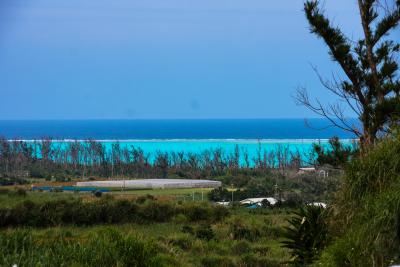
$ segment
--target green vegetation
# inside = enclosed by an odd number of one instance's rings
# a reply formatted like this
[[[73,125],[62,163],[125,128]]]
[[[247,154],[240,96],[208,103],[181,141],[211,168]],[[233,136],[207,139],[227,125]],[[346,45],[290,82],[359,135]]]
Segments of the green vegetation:
[[[336,168],[341,168],[354,157],[359,153],[358,149],[356,147],[348,146],[344,146],[337,137],[334,137],[329,140],[329,147],[325,148],[319,144],[314,144],[314,150],[317,155],[317,159],[316,161],[318,165],[323,165],[327,164]]]
[[[399,228],[400,200],[399,190],[400,186],[400,137],[383,141],[372,151],[366,156],[353,161],[347,168],[343,185],[338,193],[332,209],[332,215],[329,219],[330,225],[330,234],[335,238],[322,255],[320,262],[323,266],[387,266],[393,263],[400,263],[398,248],[400,244]]]
[[[289,238],[285,242],[295,257],[295,264],[313,264],[317,266],[387,266],[400,263],[399,247],[400,243],[400,198],[399,194],[400,184],[400,137],[398,133],[400,104],[400,87],[398,59],[400,48],[398,38],[391,40],[390,33],[394,31],[400,22],[400,0],[394,1],[390,4],[374,0],[357,2],[358,6],[363,35],[356,40],[345,35],[343,30],[333,24],[325,14],[322,3],[317,0],[305,1],[304,10],[311,32],[323,40],[328,47],[331,59],[341,67],[345,76],[334,75],[332,81],[326,80],[316,71],[323,86],[335,95],[357,115],[362,129],[347,121],[340,103],[324,106],[319,100],[312,104],[306,90],[298,90],[297,101],[316,113],[328,119],[332,125],[353,133],[360,138],[361,153],[356,158],[337,142],[331,143],[333,150],[327,151],[317,146],[318,161],[336,166],[344,166],[346,170],[339,190],[336,194],[327,214],[319,215],[307,212],[298,213],[296,217],[291,219],[292,226],[285,235]],[[325,228],[311,227],[305,223],[321,221],[320,225],[327,225],[327,233]]]
[[[174,216],[181,215],[185,216],[190,221],[203,221],[208,222],[219,221],[228,215],[228,211],[225,207],[219,206],[212,206],[206,202],[190,203],[181,203],[183,204],[156,201],[149,199],[139,199],[135,202],[126,200],[114,200],[109,197],[96,201],[84,202],[80,199],[72,200],[56,200],[39,203],[27,200],[11,208],[0,208],[0,227],[22,226],[41,227],[64,225],[77,225],[81,226],[88,225],[112,223],[142,223],[163,222],[170,221]]]
[[[324,105],[318,100],[313,103],[305,90],[299,90],[297,96],[298,102],[304,105],[314,112],[330,121],[332,125],[352,133],[360,139],[361,149],[365,152],[372,148],[385,132],[399,124],[400,104],[400,82],[398,72],[399,68],[397,57],[400,51],[399,39],[394,33],[400,21],[400,0],[393,1],[389,4],[376,0],[358,0],[358,4],[360,23],[362,30],[361,36],[346,36],[345,31],[337,26],[326,16],[322,2],[317,0],[312,0],[304,2],[304,12],[309,23],[311,33],[322,39],[328,48],[331,59],[340,66],[342,73],[333,76],[331,80],[323,78],[316,70],[323,87],[339,99],[338,103]],[[342,107],[343,102],[358,118],[361,128],[347,119],[345,114],[349,114]]]
[[[20,204],[2,206],[1,211],[10,214],[15,214],[14,218],[19,220],[19,226],[14,224],[0,230],[0,258],[3,260],[0,265],[10,266],[15,263],[22,266],[135,266],[130,262],[141,261],[137,257],[145,254],[147,262],[136,266],[285,266],[290,259],[289,250],[281,247],[283,227],[287,225],[286,220],[289,216],[290,210],[280,209],[253,209],[240,208],[230,209],[228,214],[226,208],[202,202],[161,201],[145,195],[133,200],[122,200],[104,195],[99,199],[89,195],[79,194],[51,193],[50,200],[39,198],[40,193],[27,192],[25,196],[12,195],[13,200],[21,199]],[[125,258],[120,256],[129,253]],[[44,197],[48,193],[41,193]],[[138,251],[144,251],[137,255]],[[32,206],[26,207],[27,203]]]
[[[285,227],[285,231],[283,235],[286,239],[283,243],[285,247],[290,249],[293,257],[292,263],[297,266],[303,266],[312,263],[320,254],[322,249],[324,249],[328,240],[328,230],[326,220],[326,213],[325,209],[319,206],[304,206],[298,212],[294,212],[294,216],[289,220],[290,227]]]
[[[331,139],[329,149],[316,144],[306,163],[305,157],[284,147],[272,152],[258,150],[256,158],[249,160],[247,152],[236,149],[230,156],[217,149],[196,155],[189,153],[156,153],[152,159],[139,148],[121,147],[117,141],[108,151],[103,144],[92,140],[71,142],[62,147],[49,139],[31,143],[0,139],[0,185],[15,186],[35,181],[61,182],[111,177],[124,178],[128,177],[211,178],[222,181],[225,187],[212,190],[184,189],[113,191],[109,193],[86,194],[57,192],[35,193],[19,187],[14,189],[1,186],[0,191],[0,266],[125,266],[306,266],[310,265],[339,267],[354,266],[387,266],[400,263],[400,137],[399,133],[400,87],[396,54],[400,51],[400,45],[387,36],[400,22],[400,0],[396,0],[391,8],[375,0],[365,1],[358,0],[363,36],[354,42],[326,17],[319,1],[306,1],[303,8],[312,32],[323,39],[333,60],[339,64],[345,74],[343,78],[334,76],[331,82],[325,80],[318,74],[323,86],[338,97],[358,116],[362,129],[348,121],[340,105],[332,104],[325,106],[318,100],[312,104],[306,90],[299,90],[297,100],[341,129],[349,131],[360,138],[361,152],[342,145],[337,138]],[[280,201],[274,206],[264,201],[261,208],[249,209],[233,205],[229,209],[212,204],[207,201],[237,201],[245,198],[274,196]],[[328,209],[303,204],[314,201],[329,201]],[[312,167],[299,173],[299,168],[307,163],[321,168],[322,178]]]
[[[83,238],[74,234],[70,231],[60,230],[55,233],[51,231],[46,232],[45,235],[39,235],[33,231],[29,230],[19,230],[4,232],[0,232],[0,266],[11,266],[15,264],[18,266],[122,266],[134,266],[138,267],[153,266],[164,266],[163,262],[157,254],[157,249],[155,245],[148,241],[144,241],[136,236],[131,234],[125,235],[111,228],[107,228],[90,234]]]
[[[16,140],[12,141],[0,138],[0,185],[9,185],[27,183],[29,178],[41,179],[49,181],[67,182],[77,178],[84,180],[91,180],[100,178],[155,178],[183,178],[194,179],[219,177],[225,182],[235,177],[243,181],[247,177],[260,177],[270,174],[272,169],[279,167],[282,172],[289,168],[297,168],[306,156],[298,151],[291,151],[288,146],[280,146],[270,151],[263,150],[260,144],[255,158],[249,159],[249,153],[236,146],[233,154],[227,154],[221,149],[206,150],[196,154],[181,152],[159,152],[152,154],[145,153],[141,148],[129,146],[122,146],[117,142],[113,143],[111,148],[107,148],[104,143],[91,140],[69,142],[61,144],[48,139],[29,142]]]

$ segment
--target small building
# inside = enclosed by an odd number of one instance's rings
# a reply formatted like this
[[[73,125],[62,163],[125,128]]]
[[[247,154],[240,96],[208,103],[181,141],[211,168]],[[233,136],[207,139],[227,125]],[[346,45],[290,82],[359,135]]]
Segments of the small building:
[[[256,204],[260,206],[261,206],[263,201],[265,200],[268,201],[271,206],[274,206],[278,201],[278,200],[272,197],[262,197],[258,198],[248,198],[241,201],[240,202],[241,204],[246,205],[252,205]]]
[[[316,168],[314,167],[303,167],[299,168],[297,175],[298,174],[312,173],[316,172]]]
[[[309,206],[313,206],[320,207],[325,209],[327,206],[327,204],[322,202],[314,202],[306,204]]]

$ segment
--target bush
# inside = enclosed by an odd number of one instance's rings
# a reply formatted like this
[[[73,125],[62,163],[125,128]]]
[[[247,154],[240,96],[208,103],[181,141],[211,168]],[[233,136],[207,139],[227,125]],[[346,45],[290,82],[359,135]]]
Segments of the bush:
[[[202,258],[201,262],[202,266],[207,267],[234,267],[235,265],[232,259],[228,257],[224,256],[211,255],[203,258]]]
[[[231,194],[227,189],[222,187],[219,187],[214,189],[209,192],[208,193],[208,198],[209,200],[217,202],[218,201],[222,201],[231,200]]]
[[[353,146],[346,146],[341,143],[338,137],[334,137],[329,139],[329,148],[325,149],[324,147],[319,144],[313,144],[313,148],[315,155],[316,153],[317,161],[318,165],[323,165],[327,164],[337,168],[338,167],[342,167],[351,160],[351,158],[355,156],[358,152],[358,148]]]
[[[170,220],[173,215],[175,214],[175,210],[173,206],[167,203],[157,202],[152,201],[142,206],[140,210],[141,216],[145,221],[154,222],[164,222]]]
[[[221,220],[229,215],[229,210],[226,208],[222,206],[210,206],[212,205],[205,203],[200,203],[202,204],[195,203],[197,204],[189,204],[182,206],[183,212],[190,221],[211,221],[215,222]]]
[[[176,246],[184,250],[187,250],[191,248],[193,243],[193,239],[189,235],[185,234],[179,234],[181,235],[176,235],[172,237],[169,238],[168,242],[175,246]]]
[[[366,155],[350,163],[346,169],[343,184],[334,201],[330,218],[330,232],[334,238],[334,242],[321,254],[321,260],[317,263],[323,266],[388,266],[395,263],[400,263],[398,249],[400,245],[400,197],[399,193],[400,187],[400,135],[383,141]]]
[[[210,225],[202,225],[198,227],[195,232],[195,236],[200,239],[203,239],[209,241],[215,238],[215,234]]]
[[[241,257],[242,266],[251,267],[259,267],[272,266],[277,267],[275,266],[280,266],[279,262],[278,262],[275,260],[271,259],[268,257],[261,257],[257,255],[250,253],[245,253],[247,254],[243,254]]]
[[[194,234],[194,228],[190,225],[186,225],[182,226],[181,232],[182,231],[184,233]]]
[[[285,201],[277,203],[277,207],[284,208],[289,208],[294,209],[299,208],[304,205],[305,202],[299,194],[294,193],[290,193],[285,196]]]
[[[102,192],[98,190],[96,190],[93,194],[94,196],[98,198],[102,197]]]
[[[147,194],[143,196],[139,196],[136,200],[136,201],[138,204],[142,204],[146,202],[148,200],[153,201],[151,200],[155,200],[154,196],[150,195],[151,194]]]
[[[249,241],[254,241],[260,238],[261,236],[260,230],[256,227],[249,227],[251,226],[245,224],[242,220],[236,219],[230,224],[230,229],[233,239],[237,240],[242,239],[251,240]]]
[[[83,202],[80,200],[59,200],[37,203],[27,200],[13,207],[1,209],[0,216],[0,227],[28,226],[37,227],[43,227],[65,225],[73,225],[82,226],[98,224],[119,223],[140,223],[163,222],[174,220],[179,220],[186,222],[186,214],[190,215],[190,221],[213,222],[224,218],[228,213],[226,209],[217,206],[205,205],[202,206],[189,204],[177,205],[167,202],[150,201],[138,206],[136,202],[124,200],[114,200],[107,195],[97,201],[89,202]],[[190,211],[192,207],[196,207],[194,211]]]
[[[287,222],[291,225],[285,228],[283,235],[286,240],[282,242],[284,247],[289,248],[293,257],[293,263],[297,266],[303,266],[312,263],[319,255],[326,245],[328,240],[328,230],[325,210],[321,207],[317,206],[305,206],[298,211],[294,212],[294,216]]]
[[[3,192],[8,192],[9,197],[10,196],[25,197],[27,194],[26,190],[24,188],[20,188],[18,187],[13,190],[6,190]]]
[[[235,255],[241,255],[247,253],[249,253],[251,251],[251,247],[248,241],[242,240],[241,241],[235,242],[232,247],[232,253]]]

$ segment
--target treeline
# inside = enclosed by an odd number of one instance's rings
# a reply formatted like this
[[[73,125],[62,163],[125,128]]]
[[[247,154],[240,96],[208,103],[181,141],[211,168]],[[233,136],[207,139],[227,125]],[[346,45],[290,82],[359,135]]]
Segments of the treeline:
[[[260,144],[255,157],[250,158],[249,153],[237,146],[232,153],[227,154],[222,149],[206,150],[199,154],[180,152],[157,152],[153,154],[145,153],[140,147],[128,146],[122,146],[118,141],[107,147],[101,143],[93,140],[64,142],[56,142],[50,139],[46,139],[28,142],[16,140],[12,141],[1,138],[0,143],[0,177],[19,178],[29,177],[65,180],[72,177],[86,179],[94,177],[127,177],[152,178],[157,177],[164,178],[168,177],[177,178],[199,178],[229,175],[233,176],[250,173],[254,176],[263,175],[273,169],[284,173],[287,169],[296,168],[304,164],[304,158],[313,159],[310,155],[302,155],[299,150],[294,152],[287,146],[278,146],[275,150],[267,151]]]

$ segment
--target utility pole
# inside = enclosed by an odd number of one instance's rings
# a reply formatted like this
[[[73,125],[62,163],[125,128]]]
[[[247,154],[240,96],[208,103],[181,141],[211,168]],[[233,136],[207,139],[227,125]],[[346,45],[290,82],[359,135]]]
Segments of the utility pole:
[[[123,177],[123,180],[122,191],[124,191],[126,186],[125,181],[125,177]]]
[[[232,192],[231,190],[232,196],[232,200],[231,198],[232,204],[232,209],[234,205],[234,193],[233,184],[231,184],[231,188]]]
[[[279,196],[278,190],[278,186],[277,183],[275,183],[274,188],[274,195],[275,199],[276,199],[280,201]]]

